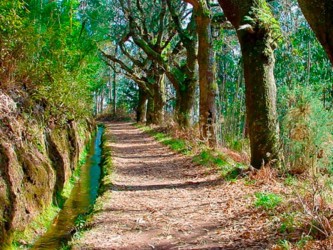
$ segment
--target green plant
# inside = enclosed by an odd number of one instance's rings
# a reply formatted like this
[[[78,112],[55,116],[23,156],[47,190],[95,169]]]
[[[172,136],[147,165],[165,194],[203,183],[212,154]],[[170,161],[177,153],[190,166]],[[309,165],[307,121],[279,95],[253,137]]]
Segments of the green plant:
[[[77,230],[82,230],[86,222],[87,215],[85,214],[80,214],[75,220],[75,224],[74,222],[76,229]]]
[[[288,186],[292,186],[296,184],[297,180],[294,176],[288,174],[286,178],[284,180],[284,184]]]
[[[299,213],[297,212],[285,212],[279,216],[280,223],[279,232],[284,233],[290,233],[294,231],[300,224],[298,217],[299,217]]]
[[[247,177],[244,178],[244,184],[247,186],[255,185],[256,184],[256,180],[254,179],[252,179],[247,176]]]
[[[252,7],[250,13],[249,11],[249,15],[244,17],[245,24],[246,23],[252,25],[252,29],[255,28],[259,27],[260,29],[264,29],[268,31],[270,35],[272,40],[270,41],[274,47],[277,47],[277,42],[281,42],[282,36],[282,34],[279,22],[275,19],[273,14],[269,6],[265,0],[255,0],[254,3],[254,7]]]
[[[254,206],[259,208],[259,207],[264,209],[267,210],[272,210],[274,209],[281,204],[283,199],[282,198],[281,196],[274,193],[260,192],[256,192],[258,193],[255,193],[256,200],[255,201]]]
[[[60,249],[61,250],[70,250],[72,247],[69,245],[63,244]]]
[[[289,107],[283,119],[282,125],[282,136],[284,149],[285,161],[287,169],[293,173],[303,173],[307,171],[314,175],[321,169],[329,169],[333,161],[333,141],[332,137],[333,125],[332,120],[333,118],[332,113],[324,109],[320,100],[315,96],[311,90],[303,88],[296,88],[290,91],[288,99]]]
[[[300,249],[304,249],[304,248],[308,241],[312,240],[313,238],[311,236],[307,235],[303,236],[302,236],[300,240],[296,243],[296,246]]]
[[[190,152],[190,148],[191,148],[185,140],[177,138],[173,138],[173,137],[167,134],[159,132],[157,132],[152,129],[151,128],[140,125],[137,125],[137,127],[148,133],[153,136],[156,140],[169,147],[173,150],[179,152],[186,154]]]
[[[278,246],[284,250],[288,250],[292,249],[292,244],[287,240],[281,240],[278,242]]]

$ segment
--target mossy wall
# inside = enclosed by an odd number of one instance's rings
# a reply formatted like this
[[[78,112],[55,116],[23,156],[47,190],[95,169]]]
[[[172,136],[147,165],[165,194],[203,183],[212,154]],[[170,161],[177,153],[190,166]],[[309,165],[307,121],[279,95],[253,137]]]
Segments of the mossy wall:
[[[15,230],[21,230],[54,201],[56,201],[56,194],[61,191],[69,179],[78,162],[80,153],[84,148],[86,138],[88,138],[92,127],[88,120],[79,122],[71,121],[66,124],[49,126],[40,124],[33,116],[26,117],[18,113],[15,115],[6,115],[0,116],[0,230],[0,247],[11,242],[11,233]]]

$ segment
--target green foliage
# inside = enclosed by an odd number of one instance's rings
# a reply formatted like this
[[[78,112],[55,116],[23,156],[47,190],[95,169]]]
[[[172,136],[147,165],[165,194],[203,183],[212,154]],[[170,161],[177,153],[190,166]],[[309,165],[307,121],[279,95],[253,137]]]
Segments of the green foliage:
[[[256,192],[255,195],[256,199],[254,203],[254,206],[259,208],[259,207],[269,211],[272,210],[273,210],[282,203],[282,197],[274,193],[260,192]]]
[[[287,240],[279,240],[278,245],[282,250],[291,250],[292,248],[292,244]]]
[[[302,235],[301,239],[296,243],[296,246],[300,249],[304,249],[304,248],[308,241],[312,240],[314,238],[308,235]]]
[[[286,178],[284,180],[284,184],[288,186],[292,186],[296,184],[297,183],[297,179],[293,176],[288,174]]]
[[[291,233],[295,231],[300,224],[298,221],[299,213],[297,212],[287,212],[289,213],[284,213],[279,216],[280,218],[280,223],[279,232],[282,233]]]
[[[101,180],[102,178],[101,192],[103,192],[105,188],[111,181],[110,175],[112,174],[113,170],[113,166],[111,149],[109,143],[113,142],[114,140],[111,136],[110,134],[106,134],[104,129],[104,131],[102,137],[102,159],[101,163],[102,169],[102,173]]]
[[[24,14],[25,10],[25,2],[21,0],[2,0],[0,3],[0,8],[1,12],[0,17],[0,32],[2,35],[5,34],[13,34],[20,30],[21,29],[23,24],[23,20],[22,15]]]
[[[266,32],[270,34],[272,40],[270,42],[275,45],[273,46],[276,47],[276,42],[281,42],[282,35],[280,26],[279,22],[275,19],[273,14],[271,10],[268,5],[266,0],[255,0],[254,3],[254,8],[253,6],[249,14],[249,15],[244,17],[244,22],[251,25],[255,30],[257,28],[265,30]]]
[[[75,0],[42,2],[33,0],[24,2],[19,0],[9,1],[5,0],[0,3],[1,12],[0,17],[0,49],[5,52],[0,57],[1,65],[6,69],[0,72],[1,89],[7,89],[15,88],[28,91],[30,102],[21,102],[23,112],[36,114],[42,122],[47,123],[66,124],[67,120],[84,118],[90,115],[92,111],[92,92],[99,79],[99,71],[106,68],[97,53],[97,48],[92,39],[84,28],[78,15],[79,2]]]
[[[198,163],[205,166],[210,167],[217,167],[222,177],[229,181],[235,181],[245,167],[241,164],[229,162],[231,161],[226,158],[226,156],[221,153],[214,151],[210,149],[207,150],[203,149],[200,153],[195,156],[194,156],[193,160]]]
[[[218,91],[217,90],[218,96],[217,109],[219,112],[218,117],[218,121],[216,125],[217,135],[220,142],[225,146],[242,152],[246,147],[246,140],[244,140],[243,136],[245,116],[245,88],[244,84],[240,50],[237,37],[235,31],[225,30],[221,30],[221,38],[214,41],[214,46],[216,51],[217,73],[219,77],[217,77]]]
[[[174,138],[170,135],[161,132],[157,132],[153,129],[142,125],[138,125],[136,126],[153,136],[154,138],[165,145],[169,146],[171,149],[184,154],[193,155],[193,161],[204,166],[211,167],[217,167],[222,176],[227,180],[231,181],[235,181],[240,174],[242,170],[247,167],[241,164],[235,163],[230,162],[225,155],[219,152],[209,149],[200,146],[200,151],[194,155],[194,150],[192,150],[192,146],[186,141],[178,138]]]
[[[119,110],[122,110],[129,115],[129,114],[133,113],[136,109],[139,97],[138,94],[138,88],[136,84],[132,81],[129,80],[125,78],[121,78],[123,79],[119,79],[117,83],[118,83],[117,89],[118,93],[117,105]]]
[[[284,148],[286,164],[289,170],[297,173],[301,173],[310,170],[317,171],[317,168],[331,168],[333,161],[333,141],[332,134],[333,128],[332,119],[333,117],[331,112],[325,109],[318,97],[314,96],[310,88],[303,88],[299,87],[292,90],[289,90],[285,100],[286,104],[288,107],[286,114],[283,119],[282,133],[282,137]]]
[[[75,226],[77,230],[81,230],[79,229],[83,230],[81,229],[85,226],[86,220],[86,216],[84,214],[80,214],[75,220]]]

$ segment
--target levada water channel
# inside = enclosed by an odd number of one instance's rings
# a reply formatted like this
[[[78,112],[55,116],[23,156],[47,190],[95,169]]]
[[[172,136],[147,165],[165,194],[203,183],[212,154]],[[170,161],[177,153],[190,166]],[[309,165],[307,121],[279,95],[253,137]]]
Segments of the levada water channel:
[[[45,249],[49,250],[54,249],[59,249],[65,245],[71,238],[74,230],[76,222],[80,215],[86,214],[92,207],[97,197],[101,174],[101,170],[100,166],[102,153],[101,146],[103,127],[99,126],[94,141],[93,146],[88,154],[86,163],[81,167],[79,179],[72,190],[70,196],[66,201],[62,209],[56,217],[52,225],[44,235],[43,235],[37,240],[32,249]]]

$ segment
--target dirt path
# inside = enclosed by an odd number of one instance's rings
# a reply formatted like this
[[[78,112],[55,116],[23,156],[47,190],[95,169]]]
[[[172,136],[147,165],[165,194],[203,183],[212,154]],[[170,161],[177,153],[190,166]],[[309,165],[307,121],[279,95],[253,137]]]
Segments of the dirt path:
[[[253,207],[253,193],[271,188],[267,186],[246,185],[246,181],[229,182],[221,180],[216,172],[210,171],[205,167],[194,164],[189,157],[176,154],[136,128],[127,123],[106,124],[107,132],[111,132],[116,142],[112,142],[114,170],[112,184],[101,198],[103,205],[94,216],[91,230],[85,233],[76,249],[268,249],[278,238],[274,224],[267,219],[267,215],[259,210]]]

